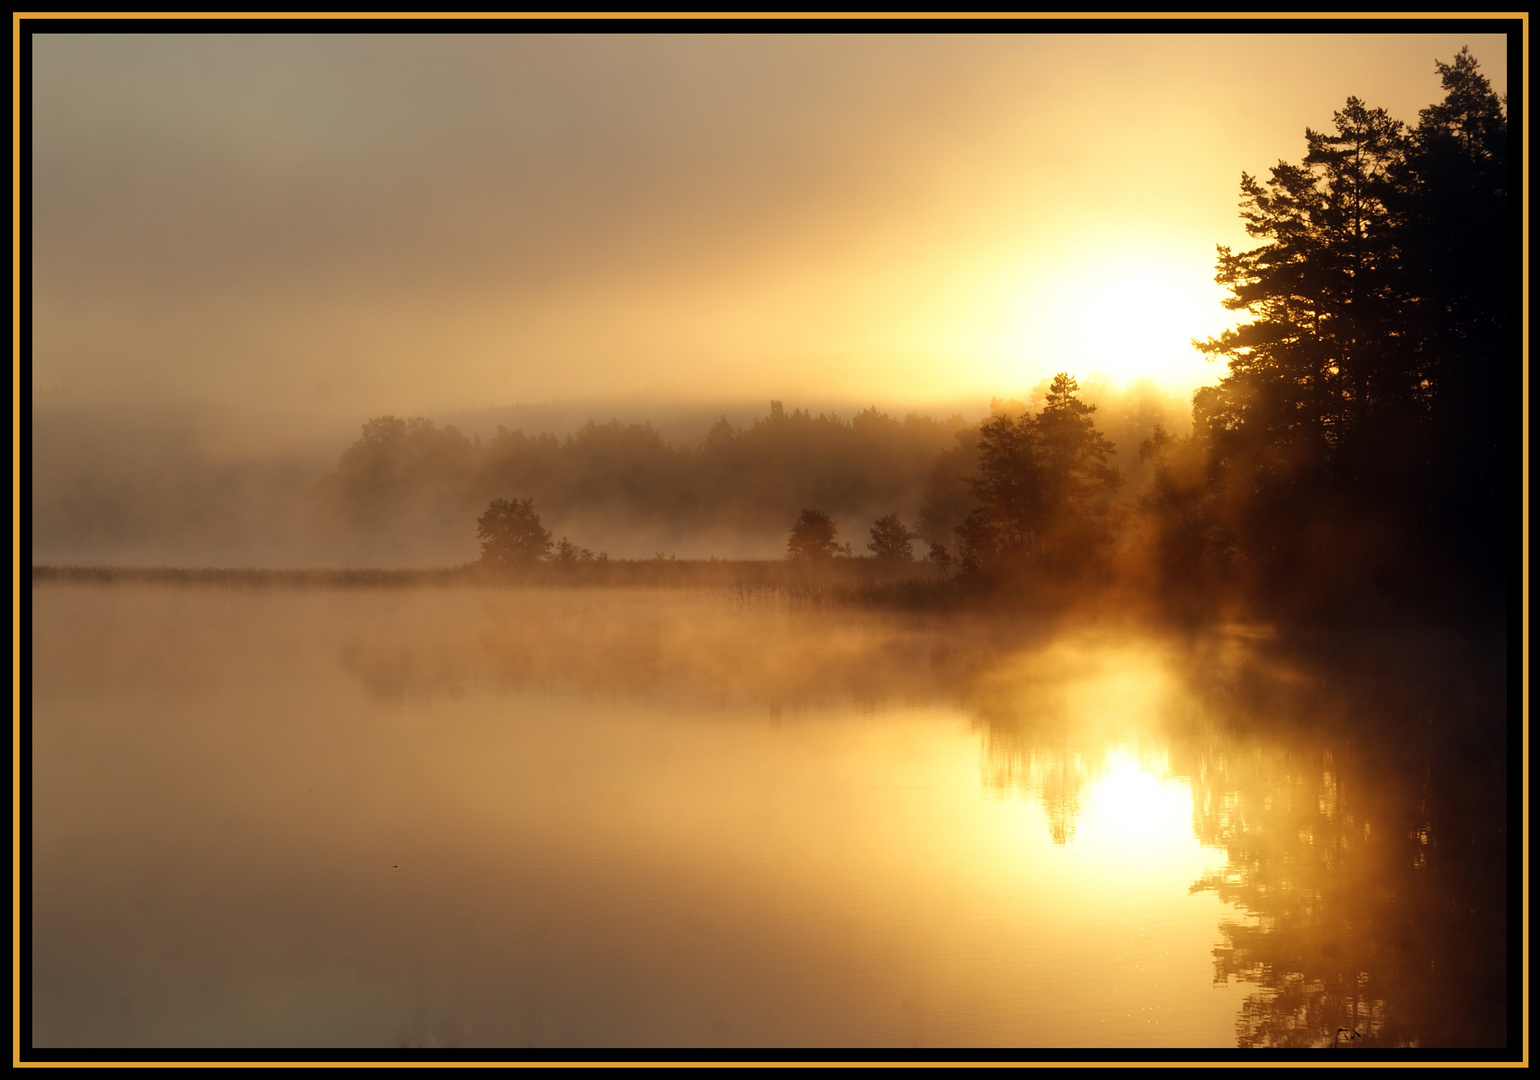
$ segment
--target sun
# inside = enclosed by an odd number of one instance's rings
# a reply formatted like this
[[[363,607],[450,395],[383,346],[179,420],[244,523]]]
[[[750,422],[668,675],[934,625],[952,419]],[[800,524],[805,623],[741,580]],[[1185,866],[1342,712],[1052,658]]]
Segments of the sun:
[[[1233,324],[1233,316],[1222,307],[1223,291],[1213,282],[1212,257],[1199,251],[1107,247],[1066,262],[1024,284],[1017,296],[1005,343],[1018,365],[1040,374],[1063,370],[1083,379],[1099,372],[1121,386],[1146,376],[1169,391],[1184,392],[1217,378],[1220,373],[1190,344]]]

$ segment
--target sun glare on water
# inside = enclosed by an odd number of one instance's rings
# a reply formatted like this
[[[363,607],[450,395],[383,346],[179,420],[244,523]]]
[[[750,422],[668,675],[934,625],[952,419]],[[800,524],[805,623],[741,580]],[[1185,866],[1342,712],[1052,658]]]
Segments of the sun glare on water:
[[[1157,863],[1173,857],[1182,858],[1195,855],[1200,846],[1192,830],[1193,799],[1189,782],[1166,775],[1161,762],[1141,762],[1133,753],[1119,747],[1108,752],[1104,771],[1087,792],[1077,830],[1077,841],[1106,849],[1117,849],[1118,854],[1131,861]]]

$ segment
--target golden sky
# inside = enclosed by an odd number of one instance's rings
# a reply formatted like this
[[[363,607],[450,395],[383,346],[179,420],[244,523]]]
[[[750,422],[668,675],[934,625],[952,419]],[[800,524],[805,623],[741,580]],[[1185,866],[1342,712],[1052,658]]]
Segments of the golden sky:
[[[1230,324],[1213,277],[1215,243],[1247,245],[1237,215],[1239,175],[1303,156],[1305,127],[1324,129],[1350,94],[1410,124],[1442,94],[1434,65],[1468,44],[1500,94],[1507,86],[1501,35],[1385,35],[357,36],[37,36],[31,41],[33,404],[202,404],[332,411],[352,417],[628,393],[698,401],[753,398],[842,399],[894,404],[1018,395],[1057,369],[1125,381],[1146,373],[1183,392],[1221,374],[1188,345]]]

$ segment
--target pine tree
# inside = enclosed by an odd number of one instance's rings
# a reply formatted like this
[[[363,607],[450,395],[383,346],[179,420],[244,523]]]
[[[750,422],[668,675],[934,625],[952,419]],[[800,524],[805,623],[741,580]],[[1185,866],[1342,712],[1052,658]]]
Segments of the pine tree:
[[[1422,112],[1407,156],[1405,213],[1408,287],[1416,299],[1408,318],[1416,338],[1429,420],[1427,523],[1467,566],[1500,569],[1508,508],[1517,499],[1512,402],[1521,392],[1521,355],[1509,340],[1511,281],[1519,235],[1508,218],[1508,132],[1506,110],[1467,49],[1449,64],[1437,63],[1446,97]]]
[[[1324,466],[1367,425],[1376,396],[1388,401],[1407,399],[1414,381],[1399,332],[1403,302],[1392,206],[1405,146],[1402,124],[1350,97],[1344,109],[1334,114],[1334,133],[1306,132],[1308,152],[1301,166],[1280,162],[1265,185],[1243,172],[1241,214],[1248,234],[1266,242],[1241,254],[1220,246],[1216,281],[1231,291],[1225,307],[1249,314],[1250,321],[1195,346],[1202,352],[1228,359],[1228,371],[1215,392],[1204,396],[1197,420],[1213,437],[1220,458],[1241,458],[1262,474]]]
[[[1115,450],[1094,425],[1095,407],[1079,400],[1077,381],[1065,372],[1054,377],[1040,413],[1015,415],[1000,407],[980,426],[978,442],[979,471],[972,488],[980,506],[957,528],[960,564],[966,573],[980,573],[1041,559],[1064,566],[1092,556],[1108,538],[1104,518],[1107,499],[1122,481],[1119,472],[1106,461]]]
[[[1216,280],[1230,291],[1225,306],[1250,317],[1235,328],[1194,346],[1228,362],[1224,378],[1194,395],[1195,434],[1208,451],[1211,485],[1226,496],[1209,502],[1266,578],[1280,584],[1292,573],[1344,567],[1343,543],[1358,544],[1365,574],[1384,561],[1394,540],[1442,546],[1419,557],[1453,555],[1470,570],[1498,563],[1513,486],[1509,461],[1514,452],[1507,402],[1517,391],[1518,356],[1508,338],[1511,253],[1507,214],[1507,129],[1503,106],[1467,52],[1439,65],[1445,100],[1423,111],[1414,131],[1353,97],[1335,114],[1332,132],[1306,131],[1307,153],[1300,164],[1278,163],[1265,183],[1243,172],[1241,216],[1258,247],[1240,252],[1220,247]]]

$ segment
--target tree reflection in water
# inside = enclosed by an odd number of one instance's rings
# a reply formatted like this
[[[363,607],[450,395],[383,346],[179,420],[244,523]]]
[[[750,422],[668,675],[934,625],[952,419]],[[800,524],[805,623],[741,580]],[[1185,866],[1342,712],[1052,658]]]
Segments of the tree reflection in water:
[[[1194,767],[1195,827],[1201,839],[1228,851],[1227,873],[1194,884],[1237,906],[1248,918],[1221,926],[1224,941],[1216,951],[1216,979],[1242,978],[1259,983],[1236,1024],[1242,1046],[1330,1046],[1338,1026],[1361,1033],[1354,1046],[1491,1047],[1507,1043],[1507,793],[1503,727],[1505,704],[1501,671],[1425,642],[1408,641],[1407,660],[1398,664],[1368,663],[1352,678],[1266,680],[1255,674],[1237,697],[1230,736],[1204,739]],[[1285,729],[1291,737],[1264,749],[1238,731]],[[1461,678],[1485,666],[1494,678]],[[1440,662],[1423,664],[1422,648]]]
[[[1184,680],[1129,666],[1183,663],[1178,654],[1086,654],[1075,673],[980,682],[973,703],[983,729],[986,783],[1040,800],[1054,841],[1072,843],[1078,816],[1116,746],[1168,739],[1170,772],[1192,783],[1194,832],[1202,843],[1226,852],[1226,867],[1192,884],[1192,892],[1210,890],[1240,913],[1220,925],[1214,980],[1255,983],[1236,1022],[1241,1047],[1502,1047],[1508,1038],[1506,701],[1500,644],[1483,659],[1473,645],[1412,637],[1295,652],[1289,665],[1231,639],[1196,646]],[[1120,705],[1089,685],[1113,672],[1126,683]],[[1146,688],[1142,701],[1128,696],[1132,685]]]
[[[1144,637],[1123,635],[1064,637],[1012,657],[974,679],[969,693],[984,743],[984,784],[1000,791],[1020,790],[1041,804],[1055,844],[1071,843],[1090,791],[1108,775],[1110,756],[1116,750],[1131,751],[1136,758],[1165,757],[1166,732],[1172,719],[1190,712],[1191,696],[1166,648]]]
[[[1084,804],[1086,793],[1106,770],[1103,762],[1089,760],[1086,756],[1064,744],[1051,748],[1022,747],[1019,731],[1004,735],[997,730],[986,729],[986,784],[1000,790],[1016,788],[1029,792],[1040,802],[1048,822],[1051,837],[1056,844],[1065,845],[1074,839],[1076,825]]]

